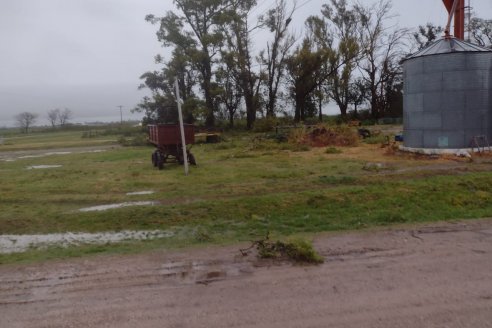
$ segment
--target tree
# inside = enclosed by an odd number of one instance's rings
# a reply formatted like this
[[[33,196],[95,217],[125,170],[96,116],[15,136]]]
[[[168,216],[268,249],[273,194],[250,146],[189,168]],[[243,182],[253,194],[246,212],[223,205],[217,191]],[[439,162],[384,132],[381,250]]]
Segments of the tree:
[[[184,121],[188,123],[193,123],[196,117],[200,115],[200,110],[203,106],[201,102],[197,99],[193,89],[197,83],[197,72],[193,68],[191,64],[180,48],[175,48],[173,52],[172,57],[168,62],[163,63],[163,58],[159,55],[155,57],[156,62],[164,65],[160,71],[146,72],[140,77],[143,81],[139,88],[147,88],[152,92],[152,97],[145,97],[143,100],[133,111],[145,113],[145,121],[148,123],[173,123],[177,122],[177,108],[174,97],[175,91],[175,79],[178,78],[178,84],[180,91],[180,95],[183,101],[183,111]]]
[[[152,97],[144,97],[142,101],[138,104],[134,110],[135,111],[144,113],[143,124],[169,123],[174,123],[178,122],[178,112],[177,105],[175,99],[171,96],[167,94],[153,94]]]
[[[53,128],[55,128],[58,122],[58,120],[60,113],[60,109],[56,108],[58,109],[53,109],[48,111],[47,116],[48,119]]]
[[[359,63],[359,67],[368,86],[369,98],[371,106],[371,116],[375,119],[380,118],[384,113],[387,103],[386,93],[391,87],[391,83],[395,81],[397,76],[401,74],[401,70],[399,62],[404,56],[404,52],[403,47],[405,38],[409,32],[405,29],[397,28],[387,28],[384,24],[390,18],[391,0],[381,0],[376,4],[369,7],[364,7],[359,4],[356,7],[362,19],[363,33],[365,49],[364,53],[365,57],[363,61]]]
[[[417,31],[413,33],[413,37],[418,49],[418,50],[422,50],[428,46],[437,39],[444,30],[441,26],[436,26],[431,23],[427,23],[425,26],[421,25],[419,26]]]
[[[469,29],[470,29],[472,42],[474,42],[484,47],[492,47],[492,19],[487,20],[481,18],[475,17],[471,19]]]
[[[220,86],[220,99],[222,104],[224,105],[228,115],[229,122],[229,126],[232,128],[234,125],[234,117],[236,113],[242,98],[242,90],[237,80],[237,77],[235,73],[235,69],[229,60],[225,65],[220,68],[216,73],[218,85]]]
[[[260,88],[264,79],[261,73],[255,72],[253,59],[251,53],[251,32],[259,26],[251,28],[248,24],[250,13],[256,2],[255,0],[244,0],[236,3],[227,17],[223,17],[223,31],[225,38],[225,46],[221,52],[223,61],[228,67],[237,84],[242,90],[242,95],[246,109],[247,128],[252,129],[260,106]]]
[[[23,112],[15,116],[15,121],[16,119],[17,124],[21,129],[21,131],[25,133],[29,133],[29,128],[35,123],[38,116],[38,115],[33,113],[27,112]]]
[[[66,107],[63,111],[59,111],[58,114],[58,122],[61,127],[64,127],[73,116],[73,114],[71,110],[67,108]]]
[[[295,111],[294,120],[297,122],[304,121],[308,116],[308,109],[312,107],[314,103],[313,99],[314,93],[319,86],[331,75],[321,70],[323,63],[326,63],[333,54],[330,48],[320,49],[314,49],[312,39],[306,37],[303,41],[302,45],[298,46],[292,55],[287,59],[287,68],[289,75],[289,81],[291,85],[291,94],[295,102]]]
[[[332,57],[333,59],[331,66],[335,68],[329,81],[329,95],[339,107],[342,118],[346,117],[349,104],[351,100],[350,90],[352,75],[364,46],[360,44],[363,41],[360,35],[361,29],[360,25],[361,20],[357,11],[348,7],[346,0],[331,0],[331,5],[327,4],[323,5],[322,14],[328,21],[331,34],[337,45],[335,49],[336,55]]]
[[[368,92],[368,88],[364,80],[364,79],[359,77],[354,81],[350,84],[349,95],[349,103],[353,105],[354,109],[353,114],[354,114],[354,118],[358,119],[358,107],[364,103],[367,99]]]
[[[335,34],[331,31],[329,23],[324,17],[312,16],[307,19],[306,24],[307,33],[301,46],[297,47],[293,55],[289,57],[287,65],[291,84],[291,92],[295,101],[295,121],[305,120],[308,107],[314,103],[314,97],[318,96],[318,107],[322,93],[322,87],[331,82],[330,88],[335,77],[345,67],[349,67],[362,52],[355,39],[347,35],[337,42],[333,39]],[[344,79],[349,80],[349,77],[345,76]],[[322,115],[321,110],[319,110],[320,117]],[[330,10],[328,6],[324,9]],[[339,4],[335,0],[333,3]],[[330,14],[326,14],[331,18]]]
[[[266,14],[260,17],[260,24],[268,29],[274,36],[273,41],[267,42],[267,50],[260,53],[260,60],[262,64],[266,66],[266,84],[268,96],[266,106],[266,117],[275,117],[277,99],[280,83],[284,75],[287,56],[294,45],[296,41],[294,36],[288,34],[288,27],[292,20],[292,17],[296,9],[296,4],[295,0],[291,10],[287,10],[287,4],[286,0],[276,0],[276,6],[272,9],[268,10]]]
[[[220,30],[221,18],[225,15],[227,16],[233,3],[233,0],[174,0],[174,3],[180,11],[179,15],[169,10],[164,17],[160,18],[150,15],[146,16],[146,20],[153,23],[160,23],[159,31],[157,32],[158,40],[162,42],[164,46],[173,46],[181,51],[198,71],[200,76],[200,84],[204,95],[206,107],[206,126],[213,126],[215,123],[214,113],[215,109],[215,105],[212,81],[213,77],[213,66],[215,58],[223,41],[223,36]]]

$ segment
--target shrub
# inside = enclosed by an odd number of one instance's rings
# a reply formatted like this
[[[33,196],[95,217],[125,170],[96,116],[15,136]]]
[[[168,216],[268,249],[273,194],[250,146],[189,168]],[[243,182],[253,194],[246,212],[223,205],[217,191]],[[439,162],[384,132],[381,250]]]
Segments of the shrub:
[[[382,144],[386,142],[387,142],[388,138],[389,137],[382,134],[379,135],[371,136],[371,137],[364,139],[364,143],[371,144]]]
[[[343,153],[342,151],[334,147],[328,147],[325,152],[327,154],[339,154]]]
[[[259,258],[281,260],[288,260],[300,263],[319,264],[324,262],[323,257],[318,254],[310,242],[303,239],[295,239],[288,242],[280,241],[273,242],[269,240],[269,235],[267,235],[265,239],[254,242],[250,249],[256,246]],[[241,250],[241,254],[245,255],[247,250]]]
[[[313,147],[336,146],[356,146],[360,140],[356,129],[353,128],[346,125],[335,126],[331,126],[320,124],[313,128],[309,128],[304,127],[292,130],[289,136],[289,142],[296,144],[305,144]]]
[[[256,132],[270,132],[274,131],[275,127],[277,124],[277,119],[275,118],[261,118],[263,119],[258,119],[254,124],[253,131]]]

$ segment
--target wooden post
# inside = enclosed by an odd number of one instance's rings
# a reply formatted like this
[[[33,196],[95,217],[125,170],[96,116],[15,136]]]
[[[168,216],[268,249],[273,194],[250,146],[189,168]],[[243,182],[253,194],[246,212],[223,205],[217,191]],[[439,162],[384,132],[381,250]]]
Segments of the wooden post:
[[[177,76],[175,79],[176,99],[178,108],[179,120],[180,129],[183,154],[184,165],[185,171],[185,175],[187,176],[189,172],[188,157],[186,148],[186,144],[184,127],[182,111],[181,105],[181,101],[179,89],[179,84]]]

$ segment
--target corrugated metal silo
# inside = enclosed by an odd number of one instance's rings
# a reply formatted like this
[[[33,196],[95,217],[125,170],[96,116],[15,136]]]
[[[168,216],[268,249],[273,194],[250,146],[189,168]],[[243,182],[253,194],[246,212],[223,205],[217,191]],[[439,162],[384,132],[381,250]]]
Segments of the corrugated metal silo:
[[[429,149],[462,149],[471,148],[471,140],[477,136],[486,136],[490,142],[492,138],[492,51],[454,38],[444,38],[439,40],[405,60],[403,64],[404,74],[404,146],[408,148]]]

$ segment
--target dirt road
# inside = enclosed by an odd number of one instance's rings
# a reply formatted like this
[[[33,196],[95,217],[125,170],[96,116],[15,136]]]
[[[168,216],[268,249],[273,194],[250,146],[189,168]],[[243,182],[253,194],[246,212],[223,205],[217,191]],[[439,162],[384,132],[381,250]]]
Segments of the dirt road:
[[[320,236],[315,241],[315,246],[325,258],[325,264],[318,266],[297,266],[286,263],[278,264],[256,260],[254,256],[241,257],[238,250],[241,246],[170,252],[156,252],[144,255],[100,257],[24,266],[0,266],[0,327],[282,327],[492,327],[492,220],[478,220],[405,229]]]

